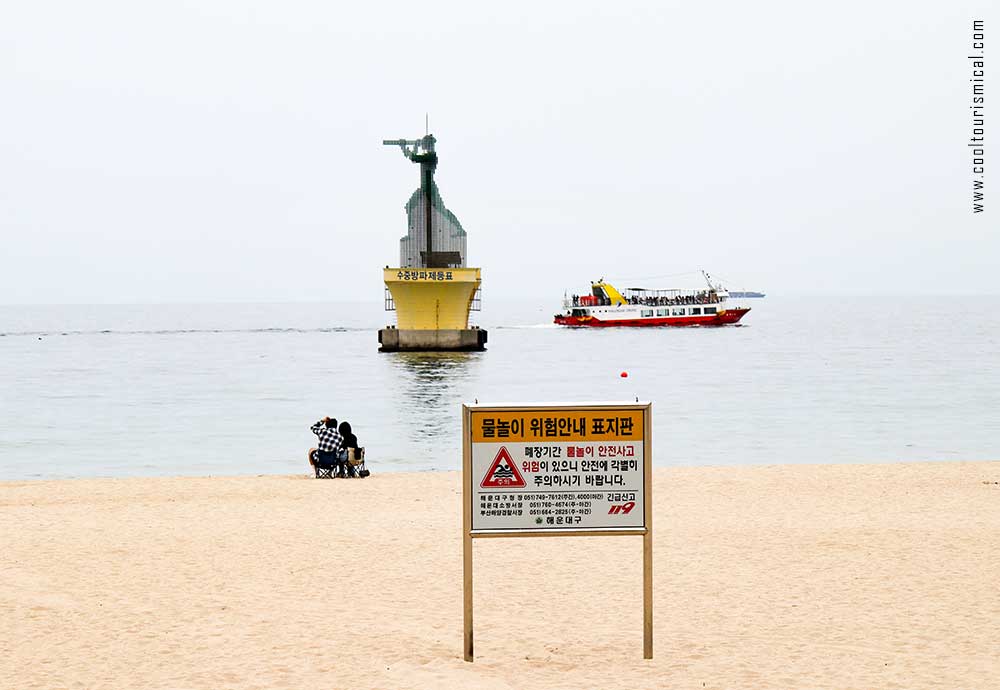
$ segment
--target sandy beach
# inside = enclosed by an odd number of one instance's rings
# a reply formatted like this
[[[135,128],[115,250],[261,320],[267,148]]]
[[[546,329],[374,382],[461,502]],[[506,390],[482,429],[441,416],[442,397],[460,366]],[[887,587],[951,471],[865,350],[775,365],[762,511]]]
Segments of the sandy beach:
[[[483,539],[475,543],[476,662],[462,660],[462,590],[460,477],[458,473],[379,474],[362,480],[319,481],[305,476],[127,479],[9,482],[0,485],[0,688],[757,688],[1000,688],[1000,463],[947,463],[664,469],[654,471],[654,659],[642,659],[641,538]]]

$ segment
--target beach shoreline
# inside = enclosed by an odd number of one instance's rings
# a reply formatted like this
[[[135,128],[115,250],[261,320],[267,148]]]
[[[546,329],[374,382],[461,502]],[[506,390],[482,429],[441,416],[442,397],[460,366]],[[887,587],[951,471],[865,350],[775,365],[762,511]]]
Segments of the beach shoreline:
[[[484,540],[475,544],[476,662],[462,661],[461,476],[453,471],[375,473],[363,481],[318,481],[307,475],[276,475],[0,481],[0,538],[5,548],[0,580],[0,687],[154,688],[701,687],[986,687],[1000,670],[1000,601],[994,586],[1000,567],[1000,462],[924,462],[914,463],[657,468],[653,472],[654,659],[642,660],[641,540],[634,537]]]

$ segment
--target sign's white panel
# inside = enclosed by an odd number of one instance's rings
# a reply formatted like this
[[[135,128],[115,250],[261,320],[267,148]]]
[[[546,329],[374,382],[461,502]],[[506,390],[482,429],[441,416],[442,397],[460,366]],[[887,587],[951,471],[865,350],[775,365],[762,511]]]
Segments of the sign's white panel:
[[[471,463],[472,531],[608,530],[644,528],[645,467],[643,410],[633,407],[593,409],[570,407],[546,410],[509,408],[471,411]]]

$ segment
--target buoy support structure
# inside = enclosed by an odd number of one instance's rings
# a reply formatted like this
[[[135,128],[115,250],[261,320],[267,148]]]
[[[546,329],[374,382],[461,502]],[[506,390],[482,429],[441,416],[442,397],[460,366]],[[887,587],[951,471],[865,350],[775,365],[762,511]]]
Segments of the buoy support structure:
[[[486,343],[487,331],[476,327],[468,328],[468,317],[475,296],[481,283],[481,268],[419,269],[385,268],[382,277],[394,303],[397,316],[396,328],[388,327],[378,332],[382,351],[411,350],[483,350]]]
[[[384,140],[382,144],[400,147],[407,159],[421,166],[420,187],[414,191],[405,207],[409,230],[400,240],[400,261],[397,267],[386,266],[383,270],[386,310],[396,312],[396,324],[379,330],[380,351],[484,350],[488,331],[469,325],[470,312],[480,308],[481,267],[466,267],[466,234],[457,217],[445,207],[434,179],[438,159],[433,134],[414,140]]]

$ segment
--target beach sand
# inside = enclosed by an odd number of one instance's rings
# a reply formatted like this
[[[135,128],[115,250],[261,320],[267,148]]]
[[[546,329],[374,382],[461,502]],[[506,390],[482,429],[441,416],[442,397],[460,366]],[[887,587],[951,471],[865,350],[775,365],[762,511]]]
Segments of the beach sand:
[[[476,662],[462,659],[462,555],[460,473],[379,474],[364,480],[315,480],[306,476],[127,479],[9,482],[0,485],[0,688],[781,688],[1000,688],[1000,463],[953,463],[657,469],[654,473],[654,659],[642,659],[641,537],[476,540],[475,545]]]

